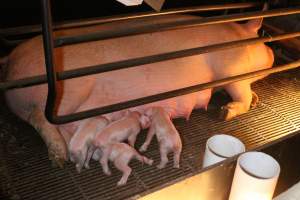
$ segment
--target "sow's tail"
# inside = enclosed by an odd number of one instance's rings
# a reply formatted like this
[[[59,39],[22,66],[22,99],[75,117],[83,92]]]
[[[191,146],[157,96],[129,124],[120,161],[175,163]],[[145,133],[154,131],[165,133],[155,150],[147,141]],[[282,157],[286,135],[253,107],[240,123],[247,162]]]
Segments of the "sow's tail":
[[[0,57],[0,82],[3,81],[4,81],[7,69],[8,63],[8,56],[4,56],[6,57]]]

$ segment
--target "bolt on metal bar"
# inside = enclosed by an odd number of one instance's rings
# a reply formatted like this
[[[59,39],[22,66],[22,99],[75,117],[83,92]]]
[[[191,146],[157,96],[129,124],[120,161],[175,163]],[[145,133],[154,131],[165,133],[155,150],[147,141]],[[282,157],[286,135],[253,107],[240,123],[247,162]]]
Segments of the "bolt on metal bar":
[[[168,30],[179,29],[197,26],[204,25],[209,25],[229,22],[240,21],[259,18],[264,18],[278,16],[300,13],[300,6],[295,8],[289,8],[277,9],[266,11],[261,11],[251,12],[221,16],[217,16],[204,18],[194,19],[182,21],[171,22],[159,24],[153,24],[142,27],[139,27],[139,29],[130,28],[126,28],[117,30],[111,30],[92,33],[74,36],[67,36],[59,37],[54,41],[55,47],[74,44],[84,42],[120,37],[132,35],[142,34],[151,32],[155,32]]]
[[[280,72],[296,68],[300,66],[300,60],[287,64],[267,69],[257,71],[235,76],[230,77],[219,80],[192,86],[171,91],[140,98],[124,102],[102,107],[76,113],[62,116],[55,116],[52,122],[56,124],[61,124],[75,121],[95,116],[117,111],[150,103],[178,96],[196,92],[214,87],[219,87],[231,83],[238,81],[252,78],[260,76],[268,75],[274,73]]]
[[[54,121],[56,110],[57,104],[56,106],[57,88],[57,81],[55,68],[54,53],[54,44],[52,26],[52,20],[50,2],[49,0],[42,0],[42,27],[44,47],[45,61],[47,75],[48,89],[48,93],[45,111],[46,118],[51,122]]]
[[[296,32],[275,35],[256,38],[253,38],[235,41],[217,44],[189,49],[182,50],[160,54],[148,56],[144,57],[131,59],[93,66],[84,67],[72,70],[69,70],[57,73],[57,80],[64,80],[98,73],[102,73],[110,71],[133,67],[138,67],[142,65],[147,64],[164,61],[172,59],[179,58],[217,51],[248,45],[262,43],[272,42],[291,38],[300,37],[300,31]],[[46,83],[47,79],[46,75],[40,75],[27,78],[16,80],[4,82],[0,82],[0,90],[5,90],[17,88],[27,87],[40,84]]]
[[[181,8],[170,9],[159,12],[144,12],[132,14],[120,15],[112,16],[97,18],[93,18],[85,20],[67,21],[59,23],[53,25],[53,30],[72,28],[97,25],[104,23],[133,19],[143,18],[150,17],[167,15],[176,14],[188,13],[206,11],[213,11],[229,9],[235,9],[250,8],[262,5],[262,2],[246,2],[244,3],[232,3],[216,5],[195,6],[191,7]],[[33,26],[24,26],[4,29],[0,29],[0,35],[5,36],[19,35],[33,33],[40,33],[42,29],[40,25],[35,25]]]

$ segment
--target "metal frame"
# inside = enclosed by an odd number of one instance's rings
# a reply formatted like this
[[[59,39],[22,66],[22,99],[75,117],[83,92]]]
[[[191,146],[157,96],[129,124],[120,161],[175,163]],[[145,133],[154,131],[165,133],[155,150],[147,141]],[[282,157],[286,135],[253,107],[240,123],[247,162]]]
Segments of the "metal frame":
[[[228,22],[238,21],[263,17],[270,17],[277,16],[300,13],[300,8],[289,8],[272,10],[268,11],[252,12],[205,18],[180,22],[168,23],[152,26],[145,26],[143,29],[135,30],[134,29],[125,31],[106,33],[96,33],[72,37],[69,36],[62,38],[53,39],[52,30],[53,32],[50,5],[50,0],[42,0],[43,22],[43,36],[47,76],[37,76],[29,78],[0,84],[0,89],[5,89],[28,86],[45,83],[47,78],[48,86],[48,93],[45,114],[47,118],[51,123],[60,124],[79,120],[94,116],[116,111],[149,103],[210,88],[220,86],[237,81],[278,72],[294,68],[300,66],[300,59],[294,62],[269,69],[261,70],[206,83],[149,96],[140,98],[133,100],[80,112],[62,116],[56,116],[56,99],[57,93],[56,86],[57,80],[63,80],[97,73],[101,73],[114,70],[118,70],[166,60],[189,56],[241,46],[252,44],[276,41],[300,36],[300,32],[283,34],[272,37],[268,36],[266,37],[249,39],[231,42],[172,52],[151,56],[121,61],[102,65],[91,66],[74,70],[64,71],[66,72],[56,73],[53,58],[53,51],[55,47],[63,45],[69,45],[74,43],[118,37],[143,33],[195,26]]]
[[[141,18],[177,14],[186,13],[190,13],[206,11],[216,11],[220,10],[239,9],[251,8],[256,7],[263,4],[259,2],[246,2],[244,3],[233,3],[213,5],[198,6],[188,7],[178,9],[170,9],[159,12],[143,12],[131,14],[112,16],[98,18],[94,18],[82,20],[70,21],[59,23],[53,25],[53,30],[67,29],[72,28],[91,26],[112,22]],[[41,33],[43,28],[39,25],[33,25],[31,26],[24,26],[2,29],[0,31],[0,35],[5,37],[8,36],[20,35],[36,33]]]
[[[45,59],[46,68],[48,87],[48,93],[45,111],[46,118],[52,123],[56,123],[56,119],[57,117],[55,116],[56,110],[57,85],[56,71],[55,67],[54,56],[54,42],[53,38],[52,21],[50,2],[49,0],[42,0],[42,22],[43,20],[42,27],[43,36]],[[58,117],[58,121],[59,123],[59,119]]]
[[[170,30],[187,28],[196,26],[217,24],[221,23],[232,22],[261,18],[266,18],[270,17],[287,15],[300,13],[300,6],[295,8],[286,8],[273,10],[249,12],[243,13],[226,15],[210,17],[180,21],[171,22],[159,24],[153,24],[142,27],[137,28],[128,28],[117,30],[108,31],[104,31],[86,34],[75,36],[62,36],[55,39],[54,43],[55,47],[73,44],[98,40],[109,39],[119,37],[141,34],[148,33]]]
[[[98,73],[102,73],[110,71],[124,69],[134,67],[138,67],[142,65],[147,64],[168,60],[176,58],[180,58],[188,56],[198,55],[199,54],[228,49],[235,47],[240,47],[240,46],[253,44],[271,42],[293,38],[300,37],[300,31],[298,32],[284,34],[280,34],[272,36],[268,36],[257,38],[246,39],[237,41],[223,43],[201,47],[183,50],[161,54],[148,56],[144,57],[125,60],[104,64],[84,67],[65,71],[57,73],[57,80],[65,80]],[[16,80],[4,82],[0,82],[0,90],[5,90],[17,88],[27,87],[40,84],[47,83],[47,79],[46,75],[40,75],[27,78]]]

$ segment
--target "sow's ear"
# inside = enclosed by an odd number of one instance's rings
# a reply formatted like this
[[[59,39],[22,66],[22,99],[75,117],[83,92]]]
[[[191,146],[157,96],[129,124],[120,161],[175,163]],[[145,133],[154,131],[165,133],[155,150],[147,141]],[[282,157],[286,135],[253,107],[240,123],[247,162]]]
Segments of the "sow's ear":
[[[250,20],[245,24],[246,28],[246,29],[250,30],[249,31],[257,33],[260,28],[261,28],[262,24],[263,18],[260,18],[256,19]],[[264,4],[262,11],[264,11],[268,10],[268,5],[269,4],[265,3]]]

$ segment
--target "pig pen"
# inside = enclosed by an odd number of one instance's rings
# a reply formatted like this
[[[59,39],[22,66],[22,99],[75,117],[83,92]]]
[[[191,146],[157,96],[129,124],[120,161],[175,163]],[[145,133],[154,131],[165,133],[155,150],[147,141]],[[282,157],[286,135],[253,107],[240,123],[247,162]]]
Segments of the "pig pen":
[[[64,170],[51,167],[47,154],[47,149],[34,129],[15,116],[4,106],[0,106],[0,162],[1,192],[0,197],[6,199],[135,199],[194,175],[200,175],[201,179],[199,190],[205,199],[227,199],[233,177],[235,158],[230,159],[206,169],[201,169],[206,140],[214,134],[229,134],[237,137],[245,143],[247,150],[261,150],[275,157],[281,165],[282,170],[275,196],[300,180],[300,158],[297,158],[297,153],[300,149],[300,120],[299,116],[300,110],[300,68],[272,75],[253,84],[252,88],[259,96],[260,100],[256,108],[252,109],[247,113],[227,122],[218,119],[217,111],[219,107],[229,101],[229,97],[223,92],[216,93],[212,99],[208,111],[195,110],[188,122],[183,119],[175,119],[174,123],[182,138],[183,146],[180,169],[174,169],[170,161],[165,169],[160,170],[153,166],[142,166],[136,160],[129,163],[133,170],[126,186],[116,187],[116,183],[122,174],[112,166],[112,176],[104,176],[99,164],[93,161],[89,170],[83,170],[79,175],[76,171],[74,164],[68,163]],[[290,43],[274,44],[277,64],[286,63],[299,58],[293,49],[288,48]],[[159,149],[156,140],[150,146],[145,155],[155,160],[155,165],[159,160]],[[272,31],[284,30],[283,27],[268,25],[265,30]],[[145,139],[146,135],[144,131],[138,138],[136,147],[140,146]],[[3,97],[0,104],[5,105]]]

